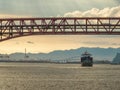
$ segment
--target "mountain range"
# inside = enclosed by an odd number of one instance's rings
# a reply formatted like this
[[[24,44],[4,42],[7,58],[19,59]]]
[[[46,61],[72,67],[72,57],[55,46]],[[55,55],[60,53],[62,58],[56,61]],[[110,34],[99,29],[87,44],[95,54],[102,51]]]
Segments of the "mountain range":
[[[72,61],[76,60],[80,60],[81,54],[85,52],[86,51],[92,54],[93,57],[95,61],[103,60],[107,60],[112,61],[116,54],[116,53],[120,53],[120,48],[101,48],[97,47],[91,48],[85,47],[81,47],[81,48],[66,50],[56,50],[49,53],[27,53],[27,57],[26,58],[24,53],[13,53],[9,55],[10,58],[8,59],[13,60],[39,60],[37,61],[42,60],[49,60],[53,61],[51,60],[55,61],[62,60]]]

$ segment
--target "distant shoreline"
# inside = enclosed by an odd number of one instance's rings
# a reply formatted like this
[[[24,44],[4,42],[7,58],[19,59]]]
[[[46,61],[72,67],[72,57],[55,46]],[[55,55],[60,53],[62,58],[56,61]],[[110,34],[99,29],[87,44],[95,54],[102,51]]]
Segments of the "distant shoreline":
[[[54,64],[52,63],[57,64],[81,64],[81,62],[54,62],[50,61],[52,62],[48,61],[0,61],[0,63],[47,63]],[[113,63],[109,62],[105,63],[97,62],[98,63],[94,62],[94,64],[110,64],[114,65]],[[120,64],[115,64],[116,65],[120,65]]]

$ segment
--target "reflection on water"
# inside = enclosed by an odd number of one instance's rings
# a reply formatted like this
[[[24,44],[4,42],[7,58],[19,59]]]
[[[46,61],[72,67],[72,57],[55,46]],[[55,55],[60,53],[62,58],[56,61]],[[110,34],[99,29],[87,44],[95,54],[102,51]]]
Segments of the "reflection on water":
[[[120,65],[95,65],[92,67],[82,67],[78,64],[52,64],[34,63],[0,63],[0,90],[97,90],[120,90]]]

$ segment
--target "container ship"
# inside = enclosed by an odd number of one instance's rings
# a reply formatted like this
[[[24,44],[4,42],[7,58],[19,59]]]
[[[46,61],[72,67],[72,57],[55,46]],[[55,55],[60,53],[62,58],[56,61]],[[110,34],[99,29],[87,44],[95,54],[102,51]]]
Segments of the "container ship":
[[[84,52],[81,56],[81,66],[88,66],[92,67],[93,65],[93,58],[91,54],[86,51],[87,52]]]

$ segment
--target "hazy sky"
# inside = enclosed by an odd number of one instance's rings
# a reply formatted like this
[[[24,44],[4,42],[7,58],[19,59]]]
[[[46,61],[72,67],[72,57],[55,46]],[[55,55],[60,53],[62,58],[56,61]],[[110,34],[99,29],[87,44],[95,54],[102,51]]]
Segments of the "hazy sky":
[[[68,12],[76,11],[77,10],[81,11],[85,11],[89,10],[93,8],[103,9],[107,7],[114,7],[120,5],[120,4],[119,0],[9,0],[11,1],[5,0],[0,0],[0,13],[3,14],[10,14],[17,15],[34,16],[54,16],[61,15],[61,16]]]
[[[75,16],[79,17],[92,16],[119,16],[120,14],[120,1],[118,0],[0,0],[0,18],[11,17],[29,17],[27,16],[37,17],[62,16]],[[34,53],[41,52],[49,52],[54,50],[58,50],[71,49],[82,47],[102,47],[106,48],[109,47],[113,47],[115,48],[120,47],[120,36],[76,36],[52,36],[41,36],[40,35],[36,36],[22,37],[6,41],[2,42],[0,42],[0,53],[9,53],[20,52],[24,52],[24,49],[27,48],[27,51],[30,52],[36,52]]]

